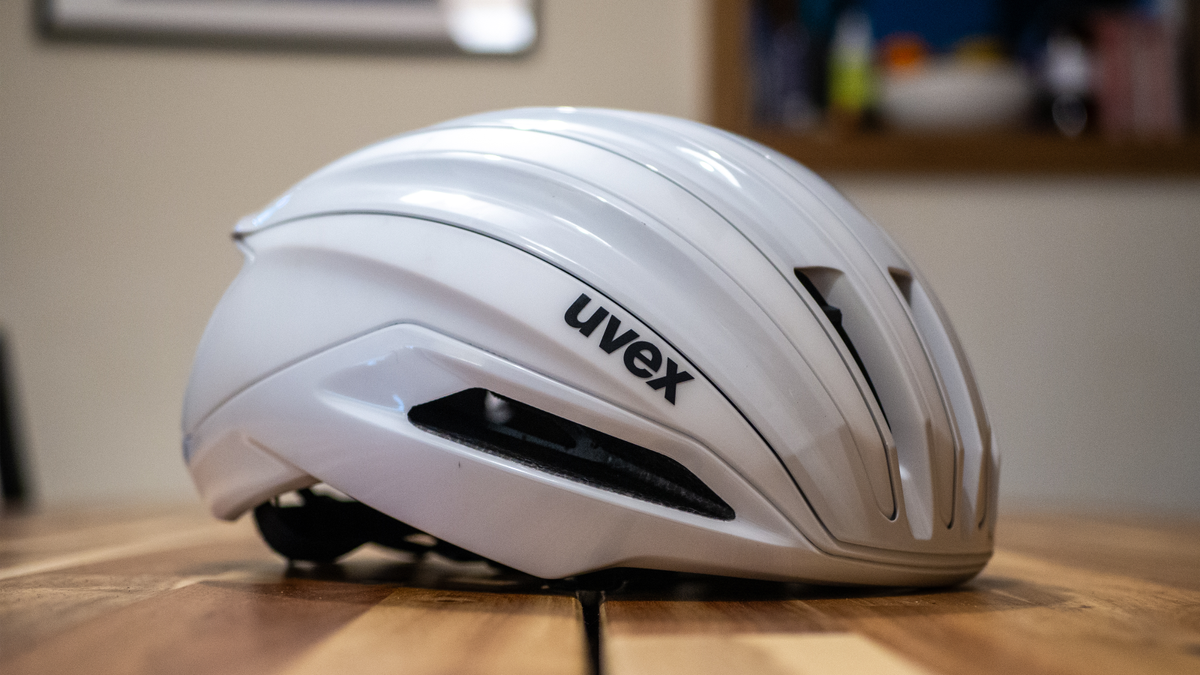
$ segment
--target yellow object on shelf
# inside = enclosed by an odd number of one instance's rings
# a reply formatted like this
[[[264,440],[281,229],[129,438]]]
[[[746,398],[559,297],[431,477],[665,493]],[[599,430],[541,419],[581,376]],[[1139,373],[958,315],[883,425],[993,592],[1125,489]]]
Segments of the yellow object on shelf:
[[[835,28],[829,62],[829,103],[831,112],[859,116],[875,102],[871,27],[869,19],[862,11],[849,10],[840,17]]]

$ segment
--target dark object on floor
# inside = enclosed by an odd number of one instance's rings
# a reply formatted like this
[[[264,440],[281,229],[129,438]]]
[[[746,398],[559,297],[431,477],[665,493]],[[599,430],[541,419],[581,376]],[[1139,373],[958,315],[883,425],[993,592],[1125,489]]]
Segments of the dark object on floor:
[[[28,486],[24,472],[23,450],[20,440],[17,421],[18,409],[15,382],[8,342],[4,333],[0,330],[0,494],[3,500],[4,510],[18,509],[26,505],[29,497]]]

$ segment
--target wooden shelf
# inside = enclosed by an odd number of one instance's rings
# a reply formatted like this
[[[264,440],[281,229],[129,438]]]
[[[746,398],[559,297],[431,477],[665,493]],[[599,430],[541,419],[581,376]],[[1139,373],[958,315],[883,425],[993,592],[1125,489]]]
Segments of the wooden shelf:
[[[898,171],[1004,173],[1075,173],[1200,174],[1200,140],[1192,138],[1169,144],[1116,144],[1097,138],[1069,140],[1049,135],[1031,134],[1002,134],[959,136],[910,136],[883,132],[843,137],[792,134],[764,129],[751,128],[739,132],[780,151],[817,170],[834,171]]]
[[[1049,134],[1019,132],[963,135],[912,135],[881,131],[841,135],[829,133],[800,134],[756,125],[752,120],[746,38],[750,0],[713,0],[713,52],[711,117],[717,126],[738,133],[785,153],[817,171],[930,172],[1174,175],[1200,175],[1200,136],[1194,135],[1174,141],[1117,142],[1093,136],[1072,140]]]

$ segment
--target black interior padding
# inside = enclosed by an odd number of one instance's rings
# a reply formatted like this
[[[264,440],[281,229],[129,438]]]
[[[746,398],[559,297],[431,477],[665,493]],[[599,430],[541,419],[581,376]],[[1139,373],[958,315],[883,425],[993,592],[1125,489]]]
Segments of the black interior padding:
[[[255,521],[264,540],[279,554],[291,560],[329,563],[369,542],[418,554],[433,552],[454,560],[477,560],[479,556],[446,542],[425,535],[423,539],[412,535],[424,535],[421,531],[358,502],[341,500],[306,489],[297,491],[301,504],[285,506],[276,499],[261,504],[254,511]]]
[[[852,341],[842,325],[842,313],[839,308],[828,303],[812,281],[798,267],[794,271],[797,278],[817,303],[835,329],[850,353],[867,383],[884,417],[885,422],[890,427],[885,410],[870,376]]]
[[[721,520],[732,520],[735,516],[733,509],[684,466],[672,458],[480,388],[473,388],[433,401],[415,406],[409,411],[409,419],[419,428],[470,447],[514,461],[554,475],[656,504]]]

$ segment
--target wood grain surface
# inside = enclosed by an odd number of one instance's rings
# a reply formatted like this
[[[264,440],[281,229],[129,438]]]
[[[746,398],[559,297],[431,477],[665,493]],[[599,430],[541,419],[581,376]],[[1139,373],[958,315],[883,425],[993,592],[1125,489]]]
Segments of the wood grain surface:
[[[421,560],[366,548],[335,566],[290,566],[262,545],[248,518],[236,524],[220,523],[192,509],[164,514],[117,512],[100,519],[86,513],[0,520],[0,673],[376,673],[584,673],[589,666],[579,606],[571,593],[550,591],[540,579],[496,572],[482,563],[456,563],[432,557]]]
[[[192,508],[68,512],[0,519],[0,673],[277,673],[291,675],[342,673],[589,673],[765,673],[1200,673],[1200,524],[1186,521],[1156,521],[1045,514],[1002,518],[997,555],[978,579],[950,589],[846,589],[661,573],[634,573],[608,578],[577,597],[571,582],[549,582],[476,563],[455,563],[432,556],[419,560],[366,547],[335,566],[288,565],[264,547],[247,519],[235,524],[217,523]]]
[[[872,672],[999,673],[1200,673],[1200,530],[1192,523],[1159,524],[1092,520],[1076,516],[1025,516],[1001,521],[1000,549],[980,577],[955,588],[926,590],[869,590],[833,589],[712,579],[675,582],[676,597],[663,599],[656,583],[645,589],[632,585],[607,597],[601,614],[605,664],[609,673],[731,673],[728,660],[733,653],[759,673],[849,673],[882,649],[894,659],[893,666]],[[810,640],[813,635],[854,636],[862,640],[845,650],[845,662],[830,662],[821,641]],[[747,641],[747,636],[770,636],[771,643]]]

